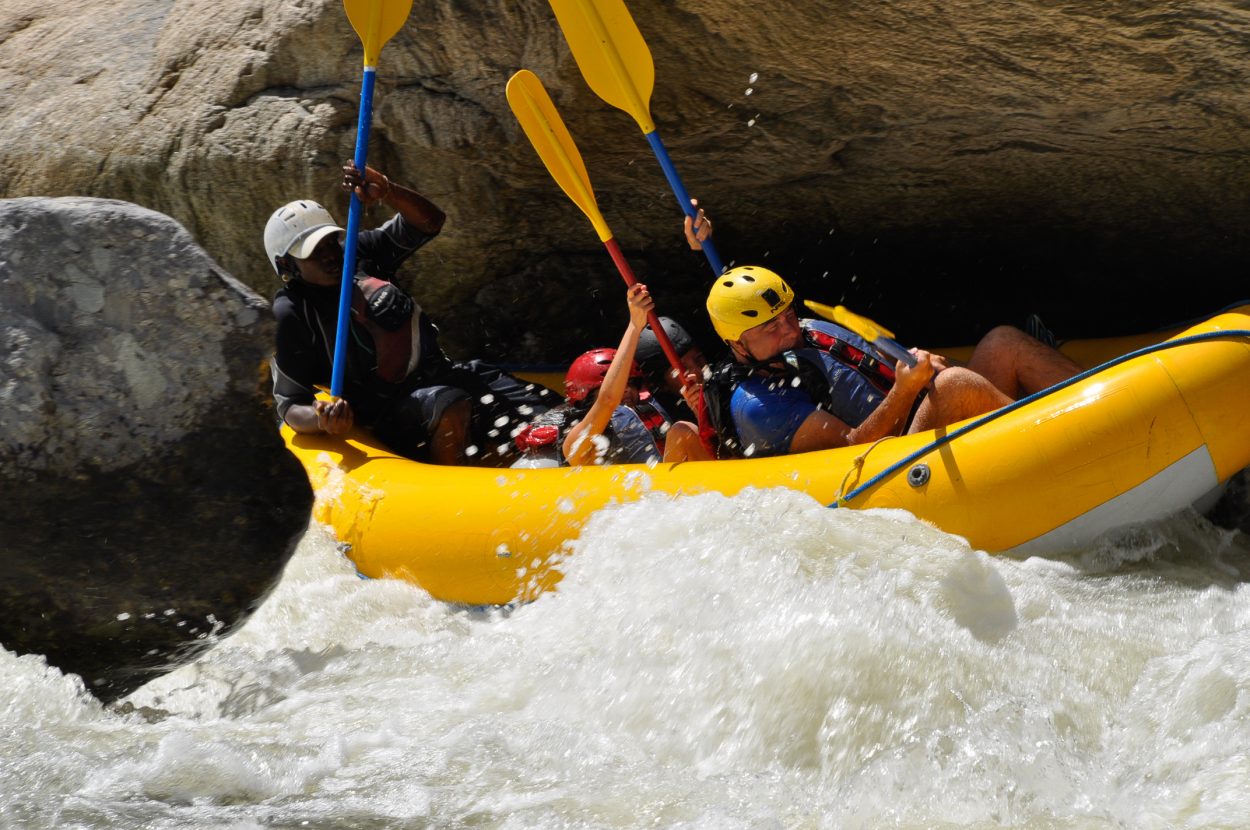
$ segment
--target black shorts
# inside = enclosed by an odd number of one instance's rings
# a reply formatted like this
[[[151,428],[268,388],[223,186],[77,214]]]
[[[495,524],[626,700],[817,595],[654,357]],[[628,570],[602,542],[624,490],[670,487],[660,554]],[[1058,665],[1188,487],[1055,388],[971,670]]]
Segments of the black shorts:
[[[450,365],[422,379],[422,383],[388,405],[372,425],[373,432],[396,453],[418,460],[428,460],[430,438],[438,422],[452,404],[467,399],[471,404],[470,444],[477,447],[477,457],[496,451],[500,445],[511,446],[511,431],[561,401],[559,396],[539,385],[527,383],[489,364],[475,360]]]

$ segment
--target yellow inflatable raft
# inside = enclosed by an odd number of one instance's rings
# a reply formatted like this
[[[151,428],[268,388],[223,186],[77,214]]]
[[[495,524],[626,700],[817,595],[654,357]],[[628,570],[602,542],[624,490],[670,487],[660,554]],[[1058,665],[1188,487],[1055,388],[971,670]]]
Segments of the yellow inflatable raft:
[[[1157,518],[1216,497],[1227,480],[1250,464],[1250,304],[1217,315],[1162,342],[1165,335],[1073,342],[1063,350],[1084,367],[1112,362],[1048,393],[941,431],[887,439],[876,444],[781,457],[667,465],[529,469],[441,468],[395,456],[362,432],[343,439],[283,432],[287,445],[303,463],[317,493],[315,518],[332,528],[363,575],[413,581],[440,600],[471,604],[497,604],[530,598],[555,585],[561,576],[549,560],[597,508],[655,491],[676,495],[715,491],[731,495],[750,486],[800,489],[823,503],[853,508],[902,508],[985,551],[1060,552],[1080,548],[1109,530]]]

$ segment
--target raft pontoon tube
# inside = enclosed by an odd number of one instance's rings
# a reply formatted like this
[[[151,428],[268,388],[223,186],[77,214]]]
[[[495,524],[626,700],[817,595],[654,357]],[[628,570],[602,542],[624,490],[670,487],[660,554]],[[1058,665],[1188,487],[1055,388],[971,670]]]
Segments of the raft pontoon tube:
[[[555,585],[561,576],[551,560],[598,508],[655,491],[678,495],[713,491],[731,495],[751,486],[800,489],[826,505],[855,508],[901,508],[989,552],[1061,553],[1085,547],[1109,530],[1161,518],[1190,506],[1211,503],[1231,477],[1250,465],[1250,304],[1217,314],[1161,343],[1163,335],[1072,342],[1062,350],[1083,366],[1107,365],[998,413],[931,432],[886,439],[878,443],[788,456],[650,466],[630,465],[516,470],[428,465],[397,456],[361,430],[344,439],[282,430],[288,446],[304,465],[317,493],[315,517],[333,530],[362,575],[410,580],[440,600],[478,605],[526,600]]]

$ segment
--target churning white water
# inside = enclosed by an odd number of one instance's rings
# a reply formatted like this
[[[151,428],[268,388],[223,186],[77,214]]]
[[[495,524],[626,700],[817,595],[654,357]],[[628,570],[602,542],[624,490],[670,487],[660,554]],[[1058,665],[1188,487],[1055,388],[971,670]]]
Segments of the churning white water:
[[[39,828],[546,828],[1133,827],[1250,826],[1250,538],[1187,515],[1063,561],[988,557],[902,513],[829,510],[796,493],[758,490],[734,497],[653,498],[598,513],[573,550],[560,591],[508,612],[450,608],[397,581],[361,581],[321,528],[310,529],[278,589],[245,628],[199,660],[135,692],[121,708],[103,708],[39,659],[0,652],[0,826]]]

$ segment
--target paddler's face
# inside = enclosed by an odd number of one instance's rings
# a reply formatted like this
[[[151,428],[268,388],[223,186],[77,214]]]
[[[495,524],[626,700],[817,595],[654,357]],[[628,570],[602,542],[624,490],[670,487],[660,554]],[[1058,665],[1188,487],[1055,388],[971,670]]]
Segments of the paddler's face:
[[[683,368],[683,373],[680,377],[677,372],[670,367],[666,369],[664,376],[664,386],[673,393],[678,394],[685,382],[684,374],[693,374],[696,379],[701,382],[704,377],[704,370],[707,365],[706,359],[699,347],[691,346],[681,357],[680,361]]]
[[[342,277],[343,259],[343,250],[339,233],[334,233],[327,236],[318,243],[309,257],[296,260],[299,270],[300,278],[311,284],[328,287],[338,285]]]
[[[739,340],[731,345],[736,354],[747,359],[759,362],[770,360],[785,351],[799,347],[802,342],[802,332],[793,304],[781,314],[767,322],[743,332]]]

